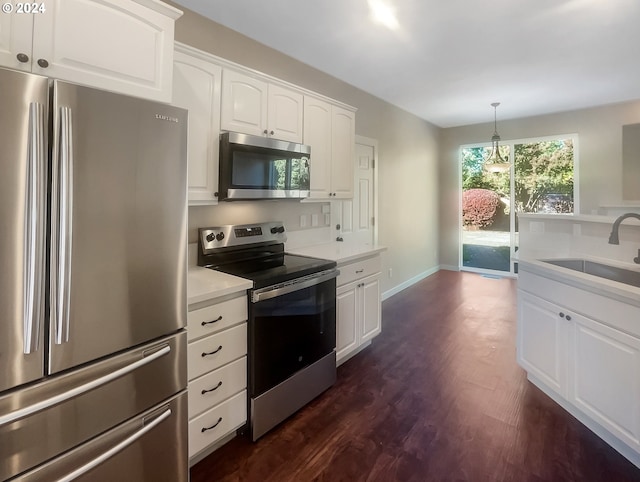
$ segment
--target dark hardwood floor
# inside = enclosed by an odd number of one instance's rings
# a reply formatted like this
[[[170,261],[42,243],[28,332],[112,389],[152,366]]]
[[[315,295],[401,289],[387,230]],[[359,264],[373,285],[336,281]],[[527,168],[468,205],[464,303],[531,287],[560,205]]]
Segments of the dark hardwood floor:
[[[486,278],[476,274],[441,271],[383,302],[383,330],[370,347],[340,367],[336,385],[254,444],[239,436],[191,469],[191,482],[230,481],[554,481],[640,481],[640,471],[532,385],[515,361],[516,305],[515,280]]]

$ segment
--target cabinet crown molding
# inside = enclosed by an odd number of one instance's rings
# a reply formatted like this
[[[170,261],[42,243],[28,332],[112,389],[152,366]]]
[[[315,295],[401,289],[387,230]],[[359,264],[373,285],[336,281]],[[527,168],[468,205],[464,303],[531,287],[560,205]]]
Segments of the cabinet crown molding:
[[[295,90],[306,96],[311,96],[325,101],[355,113],[357,108],[332,98],[286,81],[270,75],[242,65],[215,55],[179,41],[175,41],[175,47],[176,51],[186,53],[218,64],[220,67],[232,69],[249,76],[290,89]]]

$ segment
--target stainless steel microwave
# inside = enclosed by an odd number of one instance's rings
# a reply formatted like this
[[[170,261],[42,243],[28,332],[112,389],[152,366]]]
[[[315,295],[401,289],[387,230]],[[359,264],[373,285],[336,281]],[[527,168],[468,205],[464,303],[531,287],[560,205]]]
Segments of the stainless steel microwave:
[[[254,200],[258,199],[303,198],[309,197],[310,187],[310,178],[309,159],[311,151],[310,146],[275,139],[232,132],[225,132],[220,135],[219,187],[218,200]]]

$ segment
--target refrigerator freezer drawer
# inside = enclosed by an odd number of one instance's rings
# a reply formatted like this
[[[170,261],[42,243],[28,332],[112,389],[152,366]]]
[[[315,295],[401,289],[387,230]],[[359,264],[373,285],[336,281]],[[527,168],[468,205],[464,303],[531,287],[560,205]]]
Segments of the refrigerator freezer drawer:
[[[246,390],[243,391],[199,416],[189,422],[189,456],[192,457],[207,447],[213,444],[234,430],[239,428],[246,423],[247,415],[247,401]]]
[[[162,482],[188,482],[187,425],[186,419],[187,403],[187,393],[183,392],[173,398],[162,403],[73,450],[15,479],[24,482],[45,482],[63,480],[72,480],[80,482],[145,481]]]
[[[186,363],[186,331],[162,338],[114,356],[7,394],[0,396],[0,480],[4,480],[29,469],[73,448],[148,409],[186,388],[187,384]]]

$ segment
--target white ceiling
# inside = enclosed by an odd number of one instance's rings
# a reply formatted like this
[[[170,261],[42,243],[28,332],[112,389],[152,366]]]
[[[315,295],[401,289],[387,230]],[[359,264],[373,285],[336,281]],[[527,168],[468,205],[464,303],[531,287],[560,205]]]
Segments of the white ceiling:
[[[366,0],[175,0],[180,4],[234,30],[400,107],[441,127],[448,127],[493,121],[492,102],[502,102],[497,112],[498,120],[523,117],[640,99],[640,0],[388,0],[396,12],[399,28],[394,31],[372,21]]]

